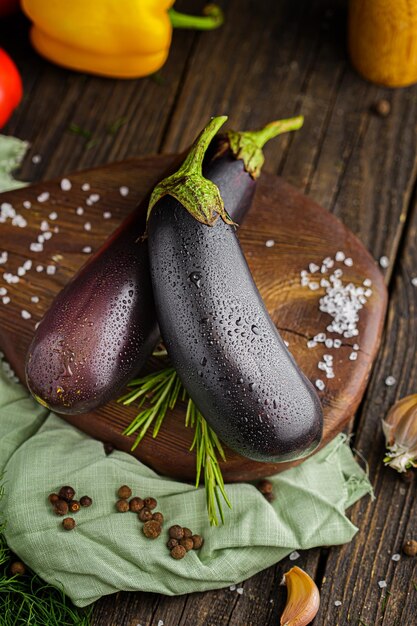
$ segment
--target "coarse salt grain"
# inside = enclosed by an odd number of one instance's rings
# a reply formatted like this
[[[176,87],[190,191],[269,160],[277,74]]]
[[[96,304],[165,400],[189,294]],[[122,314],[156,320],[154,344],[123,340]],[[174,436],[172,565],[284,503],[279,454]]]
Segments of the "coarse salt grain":
[[[19,277],[23,277],[26,273],[26,271],[24,267],[19,267],[17,270],[17,274]]]
[[[397,553],[396,553],[392,555],[391,559],[396,562],[400,561],[401,557],[401,555]]]
[[[91,229],[92,227],[90,222],[86,222],[84,225],[84,229],[87,231],[91,231]]]
[[[275,245],[275,241],[272,239],[270,239],[265,242],[265,246],[269,248],[274,246]]]
[[[28,271],[32,268],[32,261],[33,260],[27,259],[23,264],[24,269]]]
[[[313,340],[309,340],[307,343],[307,347],[310,349],[311,349],[317,346],[317,342]]]
[[[352,258],[349,257],[344,260],[344,264],[349,267],[353,266],[353,262]]]
[[[289,556],[289,560],[293,561],[298,559],[300,556],[300,555],[297,551],[293,551]]]
[[[244,591],[245,590],[241,587],[238,587],[236,590],[236,592],[240,595],[242,595]]]
[[[358,353],[356,352],[351,352],[349,356],[349,358],[352,362],[353,361],[357,360],[358,356]]]
[[[44,235],[41,234],[37,236],[37,240],[39,244],[40,243],[43,244],[45,240]]]
[[[31,313],[26,310],[22,310],[21,313],[21,317],[24,319],[30,319],[31,317]]]
[[[46,220],[42,220],[40,226],[40,230],[43,232],[45,232],[49,230],[49,225],[47,221]]]
[[[46,231],[48,232],[44,232],[43,237],[45,241],[51,239],[52,235],[52,232],[50,231]]]
[[[321,379],[317,379],[315,382],[316,387],[321,391],[325,389],[325,384]]]
[[[41,273],[39,272],[43,272],[44,269],[42,265],[37,265],[36,268],[36,272]]]
[[[10,303],[10,297],[8,296],[4,296],[2,299],[3,304],[7,304]]]
[[[54,275],[56,272],[56,266],[52,265],[48,265],[46,268],[46,273],[49,275]]]
[[[26,209],[30,209],[32,205],[31,202],[26,200],[27,201],[23,201],[23,207]]]
[[[81,216],[82,215],[84,214],[84,208],[82,207],[78,207],[76,210],[76,214]]]
[[[0,253],[0,265],[7,263],[8,257],[8,252],[6,251],[4,251]]]
[[[320,267],[314,263],[313,262],[309,264],[309,269],[310,273],[315,273],[319,271]]]
[[[309,286],[310,290],[315,290],[319,289],[320,286],[319,283],[314,282],[310,282],[308,286]]]
[[[92,248],[89,246],[85,246],[82,250],[82,252],[88,254],[92,252]]]
[[[126,197],[129,193],[129,188],[126,186],[122,186],[119,188],[119,192],[121,196]]]
[[[395,385],[397,381],[396,380],[394,376],[390,375],[391,376],[386,377],[385,381],[385,385],[387,386],[391,386]]]
[[[99,201],[100,199],[100,195],[96,193],[92,193],[94,194],[90,194],[89,199],[92,203],[95,203]]]
[[[110,211],[106,211],[104,212],[103,213],[103,218],[106,219],[111,219],[112,215]]]
[[[60,185],[60,186],[63,191],[70,191],[72,187],[72,185],[69,179],[65,178],[61,180]]]
[[[353,346],[353,350],[358,351],[360,347],[359,346],[356,342]]]
[[[236,585],[232,585],[229,587],[230,591],[235,591],[236,589]]]
[[[34,252],[39,252],[43,251],[43,247],[42,243],[36,242],[32,242],[30,245],[30,250]]]
[[[366,287],[371,287],[372,285],[372,281],[368,278],[367,278],[363,281],[363,285]]]
[[[40,203],[46,202],[49,198],[50,196],[49,192],[43,192],[37,197],[37,201]]]
[[[344,261],[346,257],[344,252],[342,251],[337,251],[335,256],[335,260],[339,262],[343,262]]]
[[[32,163],[34,164],[38,164],[40,163],[42,159],[41,155],[37,154],[36,154],[32,156]]]
[[[390,262],[388,257],[386,256],[381,256],[379,260],[379,263],[381,267],[385,269],[389,267]]]
[[[164,624],[163,620],[159,620],[158,623],[158,625],[156,626],[164,626]]]
[[[7,293],[7,289],[4,287],[0,287],[0,296],[5,296]]]
[[[51,221],[55,221],[58,217],[58,216],[57,212],[54,211],[49,214],[49,218]]]
[[[413,277],[411,280],[411,284],[414,286],[417,286],[417,277]]]
[[[334,339],[333,342],[333,347],[337,349],[339,349],[341,347],[342,343],[343,342],[339,339]]]
[[[32,296],[31,298],[31,302],[35,303],[39,303],[39,297],[37,296]]]
[[[336,600],[334,603],[334,606],[338,607],[342,605],[342,602],[340,600]]]
[[[382,581],[378,581],[378,587],[382,589],[387,587],[387,582],[384,580],[380,580]]]
[[[81,187],[82,190],[85,191],[89,191],[90,189],[90,184],[88,183],[83,183]]]

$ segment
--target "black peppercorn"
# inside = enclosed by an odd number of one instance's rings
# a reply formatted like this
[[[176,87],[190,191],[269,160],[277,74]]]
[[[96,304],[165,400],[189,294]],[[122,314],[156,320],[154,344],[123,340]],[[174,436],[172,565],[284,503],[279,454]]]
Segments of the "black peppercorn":
[[[193,540],[191,537],[185,537],[181,539],[180,538],[179,544],[185,548],[187,552],[193,549],[194,545]]]
[[[62,521],[63,528],[67,531],[69,531],[75,528],[76,524],[75,520],[72,518],[68,518],[70,517],[66,518]]]
[[[131,488],[126,485],[122,485],[118,490],[117,494],[120,499],[128,499],[131,497],[132,493]]]
[[[157,506],[157,501],[155,498],[151,497],[148,497],[144,499],[144,504],[148,509],[152,510],[156,508]]]
[[[192,537],[192,532],[189,528],[185,527],[183,527],[183,535],[185,538],[189,538]]]
[[[146,507],[144,507],[139,511],[138,516],[139,520],[145,522],[151,520],[153,515],[151,511]]]
[[[386,99],[380,99],[374,103],[373,108],[374,113],[381,117],[387,117],[390,115],[391,111],[391,106],[390,102]]]
[[[68,512],[68,503],[64,500],[60,499],[55,502],[55,503],[53,507],[54,509],[54,513],[61,516],[66,515]]]
[[[135,497],[130,500],[129,505],[130,511],[137,513],[144,507],[144,503],[142,499],[138,497]]]
[[[174,526],[170,527],[168,533],[169,533],[169,537],[172,538],[179,540],[183,538],[184,536],[184,531],[182,527],[178,525],[172,525]]]
[[[68,502],[74,499],[75,491],[71,486],[62,486],[58,494],[60,499],[62,499]]]
[[[200,549],[202,546],[204,542],[203,538],[199,535],[194,535],[192,536],[193,544],[193,548],[196,550]]]
[[[177,545],[171,549],[170,553],[173,558],[178,560],[183,558],[184,557],[186,553],[186,549],[181,545]]]
[[[156,513],[153,513],[152,519],[156,521],[161,525],[162,525],[164,521],[164,517],[163,517],[162,513],[158,512],[154,512]]]
[[[78,501],[74,500],[73,500],[68,503],[68,509],[70,513],[77,513],[80,509],[80,504]]]
[[[123,513],[129,511],[129,504],[126,500],[122,499],[121,499],[116,502],[116,507],[118,511]]]
[[[178,545],[178,540],[173,538],[169,539],[166,545],[170,550],[176,546]]]
[[[145,522],[142,529],[144,534],[147,538],[154,539],[158,537],[160,535],[161,531],[161,526],[157,521],[153,520],[150,520]]]
[[[114,448],[113,444],[107,442],[103,444],[104,451],[106,456],[110,455],[114,450]]]
[[[10,571],[12,575],[24,575],[26,572],[26,568],[24,564],[20,561],[14,561],[10,566]]]
[[[92,499],[88,496],[82,496],[79,501],[80,505],[83,507],[90,507],[92,504]]]

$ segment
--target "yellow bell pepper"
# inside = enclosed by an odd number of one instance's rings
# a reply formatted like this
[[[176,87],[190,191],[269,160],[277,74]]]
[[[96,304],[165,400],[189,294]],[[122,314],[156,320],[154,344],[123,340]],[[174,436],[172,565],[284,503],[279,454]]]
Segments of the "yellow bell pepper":
[[[207,5],[204,16],[190,16],[179,13],[172,8],[173,0],[22,0],[22,8],[33,23],[31,31],[31,41],[36,50],[50,61],[74,70],[118,78],[135,78],[151,74],[160,69],[165,62],[169,52],[173,27],[205,29],[215,28],[221,25],[224,16],[216,5]]]

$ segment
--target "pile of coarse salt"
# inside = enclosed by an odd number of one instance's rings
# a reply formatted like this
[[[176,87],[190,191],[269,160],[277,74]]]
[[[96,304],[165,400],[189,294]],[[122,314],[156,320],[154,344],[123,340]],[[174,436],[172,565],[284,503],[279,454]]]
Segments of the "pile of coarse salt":
[[[337,337],[329,337],[327,333],[342,336],[347,339],[359,336],[359,311],[365,306],[372,294],[371,281],[368,277],[358,286],[351,282],[343,281],[343,267],[353,267],[353,261],[351,257],[347,257],[344,252],[338,251],[333,258],[328,256],[319,264],[311,262],[308,268],[300,272],[301,285],[313,291],[324,289],[324,294],[320,297],[318,306],[319,310],[330,315],[331,321],[326,327],[327,332],[320,332],[314,338],[307,341],[307,347],[311,349],[322,343],[328,349],[339,349],[342,345],[342,340]],[[333,359],[332,354],[324,354],[322,359],[318,363],[318,369],[324,372],[327,378],[334,378]],[[352,351],[349,355],[349,360],[353,361],[357,360],[359,344],[355,342],[352,347]],[[320,390],[325,390],[325,382],[320,378],[315,381],[316,387]]]

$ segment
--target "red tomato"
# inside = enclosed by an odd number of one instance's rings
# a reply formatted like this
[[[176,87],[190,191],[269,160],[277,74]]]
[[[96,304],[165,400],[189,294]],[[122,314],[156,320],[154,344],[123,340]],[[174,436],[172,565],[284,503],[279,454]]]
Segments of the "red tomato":
[[[20,6],[20,1],[18,0],[0,0],[0,17],[6,16],[11,14],[16,11],[17,11]]]
[[[13,61],[5,51],[0,48],[0,129],[5,125],[15,108],[17,107],[21,100],[23,95],[23,88],[21,78],[17,68]]]

